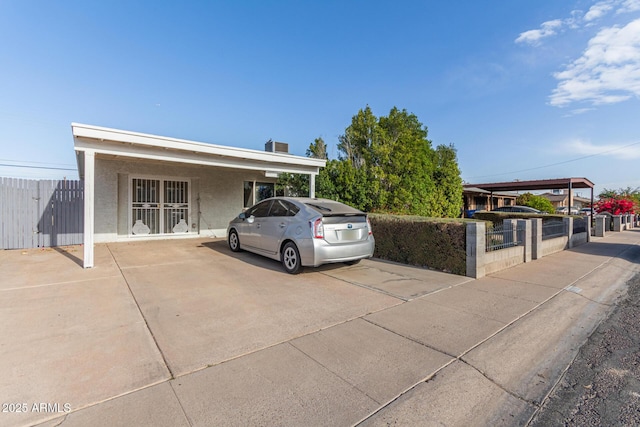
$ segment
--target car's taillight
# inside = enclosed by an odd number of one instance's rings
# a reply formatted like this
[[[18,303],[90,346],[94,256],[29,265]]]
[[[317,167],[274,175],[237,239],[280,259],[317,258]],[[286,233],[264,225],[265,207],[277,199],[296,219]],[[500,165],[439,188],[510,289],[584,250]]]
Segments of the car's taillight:
[[[367,216],[367,222],[368,234],[371,235],[372,235],[372,227],[369,219]]]
[[[324,229],[323,225],[322,218],[317,218],[314,222],[309,224],[313,227],[312,228],[314,238],[318,238],[320,239],[324,238]]]

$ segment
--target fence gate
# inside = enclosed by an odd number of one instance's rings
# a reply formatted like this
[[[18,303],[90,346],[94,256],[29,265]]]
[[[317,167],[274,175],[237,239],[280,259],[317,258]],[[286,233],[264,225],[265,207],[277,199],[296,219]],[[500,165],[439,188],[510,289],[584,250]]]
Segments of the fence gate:
[[[77,244],[83,243],[84,186],[82,181],[69,181],[33,180],[9,178],[0,178],[0,249],[9,249],[47,247]]]

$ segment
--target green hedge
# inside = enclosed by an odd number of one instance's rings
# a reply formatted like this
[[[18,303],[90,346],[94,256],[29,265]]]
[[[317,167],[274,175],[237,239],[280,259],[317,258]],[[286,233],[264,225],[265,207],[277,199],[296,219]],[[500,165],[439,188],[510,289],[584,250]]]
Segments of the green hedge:
[[[541,218],[548,217],[551,215],[545,214],[526,213],[504,212],[477,211],[473,215],[473,219],[487,221],[494,223],[502,223],[502,220],[507,219],[524,219]]]
[[[477,220],[488,221],[494,224],[502,224],[503,219],[526,219],[541,218],[543,222],[554,219],[562,219],[568,215],[556,214],[544,214],[526,213],[504,212],[476,211],[473,216],[473,219]],[[579,217],[581,216],[574,216],[574,218]]]
[[[466,274],[466,224],[469,220],[455,219],[447,220],[414,216],[371,214],[369,216],[371,222],[376,243],[374,257],[410,265],[424,267],[462,275]]]

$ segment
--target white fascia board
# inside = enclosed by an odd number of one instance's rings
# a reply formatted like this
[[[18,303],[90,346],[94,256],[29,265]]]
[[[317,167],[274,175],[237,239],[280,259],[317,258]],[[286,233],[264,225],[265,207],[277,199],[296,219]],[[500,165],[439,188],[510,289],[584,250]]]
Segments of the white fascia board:
[[[283,172],[305,174],[319,174],[319,166],[309,166],[250,160],[241,158],[228,158],[213,156],[207,156],[200,153],[167,150],[150,147],[137,147],[105,141],[100,144],[100,149],[95,151],[98,154],[170,162],[174,162],[198,165],[230,168],[246,170],[254,170],[279,173]],[[82,138],[75,138],[75,152],[82,152],[86,150],[93,151],[95,146],[94,141],[88,141]]]
[[[137,147],[152,147],[218,156],[293,165],[297,166],[318,168],[326,166],[326,160],[296,156],[288,154],[274,153],[212,144],[139,133],[76,123],[71,123],[74,142],[81,138],[87,138],[95,140],[91,148],[100,154],[103,142],[112,141],[131,144]]]

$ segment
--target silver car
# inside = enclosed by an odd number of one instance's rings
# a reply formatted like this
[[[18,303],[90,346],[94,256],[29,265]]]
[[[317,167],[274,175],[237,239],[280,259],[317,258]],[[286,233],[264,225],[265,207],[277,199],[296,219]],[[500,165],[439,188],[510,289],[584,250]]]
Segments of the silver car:
[[[261,201],[230,221],[227,231],[229,248],[235,252],[245,250],[281,261],[284,268],[288,273],[295,274],[299,273],[304,265],[316,267],[322,264],[343,262],[353,264],[373,255],[375,244],[370,223],[366,213],[341,203],[327,199],[276,197]]]

